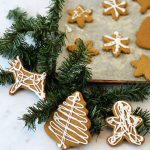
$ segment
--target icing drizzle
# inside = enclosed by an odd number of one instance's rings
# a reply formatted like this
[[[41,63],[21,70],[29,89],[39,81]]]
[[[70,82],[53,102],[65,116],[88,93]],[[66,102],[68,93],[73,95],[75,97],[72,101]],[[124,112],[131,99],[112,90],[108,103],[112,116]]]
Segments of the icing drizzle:
[[[14,94],[20,87],[24,87],[36,93],[36,94],[40,99],[44,99],[45,97],[44,86],[44,82],[46,75],[46,73],[41,74],[33,73],[30,72],[24,69],[24,67],[23,67],[21,62],[19,58],[19,56],[17,56],[17,59],[15,61],[11,63],[12,65],[10,69],[8,70],[13,73],[15,80],[15,84],[11,87],[10,92],[12,94]]]
[[[88,121],[86,117],[86,113],[82,110],[84,107],[80,102],[80,99],[79,92],[77,92],[76,91],[75,96],[69,96],[68,98],[68,102],[66,101],[63,102],[63,105],[60,105],[57,112],[55,112],[53,117],[54,121],[50,121],[48,128],[57,138],[60,142],[58,143],[57,144],[59,148],[61,148],[66,149],[67,147],[65,144],[66,141],[71,142],[77,144],[88,144],[88,140],[89,136],[86,133],[87,129],[86,125],[85,125]],[[64,119],[60,114],[60,113],[67,118],[68,119]],[[77,122],[78,125],[74,124],[73,121]],[[76,115],[77,117],[77,118],[75,117]],[[70,128],[72,127],[73,129]],[[78,126],[79,125],[81,126]],[[69,134],[70,133],[72,134]],[[73,136],[74,135],[76,136]],[[78,138],[75,138],[76,137]]]
[[[105,4],[109,5],[109,7],[104,9],[105,14],[106,13],[112,9],[114,10],[116,18],[117,17],[118,19],[119,15],[119,11],[121,11],[123,14],[126,10],[126,9],[122,7],[122,6],[126,4],[126,3],[127,2],[123,1],[117,4],[116,0],[111,0],[107,1],[104,1],[104,5]]]
[[[89,16],[85,14],[88,13],[86,14],[90,14],[92,11],[89,9],[84,10],[81,6],[79,6],[73,11],[74,13],[72,17],[72,19],[75,19],[82,16],[84,13],[84,17],[88,18],[87,17]]]
[[[115,47],[113,51],[114,54],[118,54],[116,53],[120,52],[120,48],[130,49],[128,48],[130,47],[122,43],[122,41],[125,41],[130,39],[128,37],[124,37],[122,38],[120,34],[116,31],[117,32],[114,32],[115,37],[112,37],[107,35],[103,36],[111,41],[109,42],[104,44],[105,47],[109,47],[114,46]]]
[[[137,133],[136,128],[137,126],[141,124],[142,120],[142,118],[135,116],[131,115],[132,112],[131,107],[127,102],[123,101],[119,101],[115,103],[113,111],[114,111],[115,117],[110,117],[106,120],[108,124],[114,127],[114,132],[113,136],[109,137],[108,140],[109,144],[114,146],[118,144],[124,138],[126,138],[128,141],[137,145],[141,145],[144,140],[144,138]]]

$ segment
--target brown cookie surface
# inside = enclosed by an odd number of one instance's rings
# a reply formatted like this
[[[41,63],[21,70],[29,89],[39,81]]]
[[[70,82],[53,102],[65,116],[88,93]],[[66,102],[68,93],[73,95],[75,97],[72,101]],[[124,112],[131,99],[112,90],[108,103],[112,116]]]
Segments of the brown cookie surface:
[[[86,23],[90,23],[93,22],[93,18],[92,13],[94,12],[90,9],[86,9],[81,5],[78,6],[74,9],[69,9],[68,11],[69,17],[67,22],[70,23],[77,23],[79,27],[83,28],[83,26],[84,28]]]
[[[122,143],[124,139],[128,141],[130,143],[137,145],[141,145],[144,141],[144,137],[138,134],[136,128],[137,127],[142,124],[142,118],[141,118],[138,116],[134,116],[132,113],[132,109],[130,105],[125,101],[119,101],[115,103],[113,107],[113,112],[114,116],[112,117],[107,118],[106,121],[109,127],[113,128],[113,135],[107,138],[109,139],[107,140],[110,145],[110,146],[114,146],[118,145]]]
[[[136,35],[136,44],[140,47],[146,49],[150,49],[150,17],[147,17],[143,22],[140,27]]]
[[[141,7],[140,12],[144,14],[149,8],[150,10],[150,0],[133,0],[136,1],[140,4]]]
[[[112,51],[113,55],[116,57],[120,56],[121,52],[126,53],[124,54],[128,54],[130,53],[130,49],[128,45],[129,43],[129,38],[125,37],[123,37],[119,34],[120,33],[116,31],[112,36],[108,36],[108,35],[103,36],[103,41],[105,42],[103,46],[103,50],[108,51]]]
[[[81,93],[79,92],[75,92],[75,93],[68,97],[58,108],[54,113],[52,117],[48,120],[44,127],[46,132],[50,137],[56,141],[58,147],[62,149],[68,149],[72,147],[76,147],[82,145],[88,144],[91,138],[89,130],[91,126],[91,123],[87,116],[88,112],[88,111],[86,108],[86,103],[83,98]]]
[[[143,56],[142,54],[139,60],[135,60],[131,62],[131,65],[136,68],[136,72],[135,70],[134,75],[135,77],[139,77],[144,76],[149,82],[150,80],[150,58],[147,56],[143,54]]]
[[[112,17],[114,20],[118,20],[121,15],[123,16],[128,14],[127,10],[126,9],[127,5],[126,1],[114,0],[104,0],[104,2],[102,4],[105,9],[104,10],[103,14],[106,15],[112,15]]]

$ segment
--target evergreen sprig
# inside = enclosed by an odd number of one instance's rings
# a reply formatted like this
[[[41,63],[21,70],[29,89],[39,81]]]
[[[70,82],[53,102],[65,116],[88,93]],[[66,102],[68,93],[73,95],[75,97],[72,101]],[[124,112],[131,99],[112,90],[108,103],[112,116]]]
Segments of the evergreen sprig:
[[[138,107],[137,108],[134,112],[134,115],[140,116],[143,120],[143,122],[138,128],[138,132],[144,135],[148,134],[149,132],[150,134],[150,111],[147,110],[143,111],[142,108]]]
[[[86,66],[89,59],[87,50],[82,40],[80,40],[77,51],[69,56],[62,64],[59,68],[59,70],[57,74],[57,78],[54,83],[53,81],[53,86],[51,86],[47,92],[47,97],[46,101],[40,101],[32,107],[28,107],[28,113],[23,115],[21,119],[25,121],[25,126],[26,126],[30,129],[36,129],[36,124],[35,126],[36,120],[39,124],[48,120],[48,119],[51,115],[53,111],[57,109],[58,105],[60,104],[70,95],[76,90],[81,90],[86,89],[87,85],[86,84],[91,77],[91,73],[89,69]],[[76,67],[80,65],[82,67]],[[68,81],[69,77],[71,79]],[[78,84],[75,83],[78,82]],[[68,76],[65,75],[70,75]]]
[[[10,72],[6,71],[5,71],[2,69],[0,69],[0,85],[3,85],[10,84],[14,83],[14,79],[12,74]]]

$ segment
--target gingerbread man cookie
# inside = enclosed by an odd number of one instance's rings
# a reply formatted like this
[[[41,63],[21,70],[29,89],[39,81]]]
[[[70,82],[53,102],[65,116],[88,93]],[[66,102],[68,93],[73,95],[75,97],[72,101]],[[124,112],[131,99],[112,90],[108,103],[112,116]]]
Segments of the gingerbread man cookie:
[[[150,0],[133,0],[136,1],[141,5],[141,9],[140,11],[143,15],[149,8],[150,10]]]
[[[100,51],[95,48],[94,48],[93,44],[94,45],[93,41],[89,40],[85,42],[85,46],[87,47],[88,52],[91,58],[92,57],[100,54]],[[81,39],[76,39],[75,42],[75,44],[67,46],[67,49],[69,52],[73,52],[77,50],[79,41]]]
[[[106,15],[112,15],[112,17],[114,20],[118,20],[121,15],[127,15],[128,14],[126,8],[127,4],[126,1],[114,0],[105,0],[102,4],[105,9],[104,10],[103,14]]]
[[[146,49],[150,49],[150,41],[149,43],[150,39],[150,29],[149,31],[150,27],[150,17],[147,17],[143,22],[138,31],[136,35],[136,44],[140,47]]]
[[[135,70],[134,75],[135,77],[139,77],[144,76],[149,82],[150,80],[150,58],[147,56],[143,54],[143,56],[142,54],[139,60],[135,60],[131,62],[131,65],[136,68],[136,72]]]
[[[136,127],[137,127],[142,124],[142,118],[137,116],[132,115],[132,111],[131,107],[127,102],[123,101],[119,101],[115,103],[113,107],[113,112],[114,116],[112,117],[107,118],[106,121],[108,125],[109,126],[113,128],[113,135],[109,137],[108,138],[108,142],[111,146],[115,146],[122,143],[125,138],[129,143],[132,143],[136,145],[141,145],[144,141],[144,137],[139,135],[137,132]]]
[[[81,5],[78,6],[74,9],[72,9],[68,10],[68,14],[71,16],[68,18],[68,23],[77,23],[79,27],[83,28],[83,26],[84,28],[86,23],[90,23],[93,22],[93,18],[92,15],[93,11],[90,9],[83,9],[85,8]]]
[[[130,49],[128,45],[129,43],[129,38],[125,37],[121,37],[121,34],[120,36],[119,32],[116,31],[112,36],[108,36],[108,35],[103,36],[103,39],[105,43],[103,47],[104,50],[107,51],[112,51],[115,57],[118,57],[121,53],[122,52],[126,54],[129,54],[130,53]]]

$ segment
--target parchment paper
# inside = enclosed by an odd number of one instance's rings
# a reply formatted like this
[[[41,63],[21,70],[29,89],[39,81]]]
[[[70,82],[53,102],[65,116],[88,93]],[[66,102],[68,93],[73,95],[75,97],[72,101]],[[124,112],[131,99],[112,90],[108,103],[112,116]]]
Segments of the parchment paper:
[[[93,62],[87,66],[93,69],[92,70],[93,76],[93,80],[116,80],[139,81],[145,81],[144,77],[138,78],[134,78],[133,74],[135,70],[130,64],[131,61],[135,59],[139,59],[140,55],[143,53],[149,56],[150,56],[150,50],[148,50],[142,49],[137,46],[135,42],[136,40],[136,33],[138,30],[141,24],[147,16],[150,16],[150,11],[143,15],[140,12],[140,5],[136,2],[131,0],[127,0],[128,5],[127,7],[129,14],[130,15],[125,16],[121,16],[118,21],[113,20],[111,16],[107,16],[103,15],[103,11],[104,9],[102,5],[103,0],[66,0],[65,6],[63,12],[63,16],[60,22],[60,29],[64,31],[65,30],[65,26],[67,23],[68,14],[67,13],[67,9],[75,8],[77,5],[82,4],[85,8],[89,9],[93,9],[93,14],[94,22],[92,23],[86,24],[86,27],[82,29],[77,26],[77,24],[68,24],[72,29],[73,31],[71,33],[67,33],[67,37],[66,44],[73,44],[74,40],[79,37],[84,40],[93,40],[95,43],[95,47],[100,50],[101,54],[98,56],[94,57]],[[117,31],[119,32],[125,37],[129,37],[130,39],[130,43],[131,53],[128,55],[122,53],[120,57],[116,58],[115,58],[111,52],[106,52],[102,50],[103,43],[102,38],[103,35],[111,35],[115,32],[113,31]],[[68,56],[68,52],[64,49],[63,53],[60,56],[58,61],[58,65],[60,65],[63,60]]]

